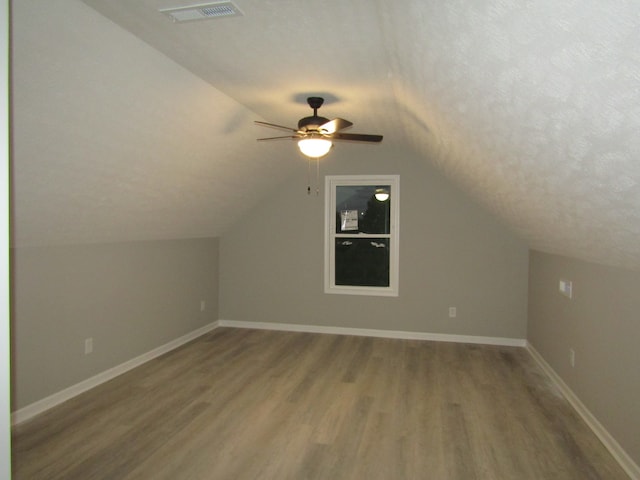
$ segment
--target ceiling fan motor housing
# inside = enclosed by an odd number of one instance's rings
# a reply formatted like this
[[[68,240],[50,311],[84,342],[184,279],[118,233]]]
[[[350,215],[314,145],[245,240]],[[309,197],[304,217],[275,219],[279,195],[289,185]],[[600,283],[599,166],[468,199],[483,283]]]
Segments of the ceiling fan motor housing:
[[[321,125],[323,125],[329,121],[329,119],[322,117],[314,115],[300,119],[298,123],[298,129],[304,131],[317,131]]]

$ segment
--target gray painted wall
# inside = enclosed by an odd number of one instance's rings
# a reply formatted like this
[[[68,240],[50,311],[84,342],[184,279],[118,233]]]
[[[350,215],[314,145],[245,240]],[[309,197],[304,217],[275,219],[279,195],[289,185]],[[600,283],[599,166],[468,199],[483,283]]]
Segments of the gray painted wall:
[[[297,155],[295,144],[288,144],[286,150],[293,160],[300,162],[299,175],[290,179],[274,194],[221,238],[220,318],[226,320],[266,322],[498,337],[525,338],[528,255],[526,244],[497,222],[495,218],[463,194],[432,167],[415,155],[383,146],[356,145],[340,143],[321,164],[321,196],[306,195],[307,175],[306,161]],[[381,297],[323,294],[324,174],[400,174],[400,297]],[[448,319],[448,306],[457,306],[457,319]],[[315,186],[315,166],[312,170],[312,182]],[[279,148],[271,144],[263,148]]]
[[[633,459],[640,465],[640,351],[638,344],[640,337],[640,272],[604,266],[555,255],[532,251],[530,257],[528,340]],[[558,292],[559,279],[573,281],[573,298],[569,299]],[[569,349],[576,350],[575,367],[570,366]]]
[[[218,239],[196,239],[192,240],[158,241],[66,246],[17,248],[12,250],[13,332],[13,411],[21,408],[162,345],[218,319]],[[84,355],[84,339],[93,337],[94,350],[92,354]],[[200,311],[200,300],[206,301],[205,312]]]

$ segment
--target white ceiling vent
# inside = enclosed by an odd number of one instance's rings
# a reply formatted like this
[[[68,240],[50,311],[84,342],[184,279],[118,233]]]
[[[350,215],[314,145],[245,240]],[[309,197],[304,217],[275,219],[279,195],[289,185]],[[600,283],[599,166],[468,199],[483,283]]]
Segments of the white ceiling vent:
[[[234,16],[242,16],[243,14],[233,2],[229,1],[218,2],[171,8],[160,9],[159,11],[170,17],[175,22],[182,22],[215,18]]]

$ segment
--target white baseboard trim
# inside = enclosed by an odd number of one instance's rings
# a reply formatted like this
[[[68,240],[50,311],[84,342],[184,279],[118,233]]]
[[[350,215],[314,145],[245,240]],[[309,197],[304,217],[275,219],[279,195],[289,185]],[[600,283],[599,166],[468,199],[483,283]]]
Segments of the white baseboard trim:
[[[475,336],[418,332],[367,329],[327,326],[319,326],[296,324],[239,321],[231,320],[219,320],[219,326],[224,327],[256,329],[313,333],[348,335],[416,340],[437,341],[459,343],[467,343],[491,345],[526,347],[526,339],[495,337]]]
[[[211,331],[219,326],[219,322],[215,321],[154,349],[148,352],[100,373],[81,382],[11,413],[11,422],[13,426],[30,419],[39,414],[82,393],[110,380],[155,358],[179,347],[198,337],[203,335]]]
[[[562,379],[544,359],[531,344],[527,342],[526,348],[532,357],[549,377],[558,389],[600,440],[632,480],[640,480],[640,468],[613,437],[580,400],[576,395]]]

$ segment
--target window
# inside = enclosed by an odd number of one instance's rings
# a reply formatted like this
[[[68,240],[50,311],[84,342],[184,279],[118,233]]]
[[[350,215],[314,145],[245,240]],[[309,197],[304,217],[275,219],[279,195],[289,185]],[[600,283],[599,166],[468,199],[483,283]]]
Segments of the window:
[[[325,293],[394,296],[398,296],[398,276],[399,240],[398,230],[399,206],[399,176],[358,175],[356,176],[327,176],[325,182]]]

